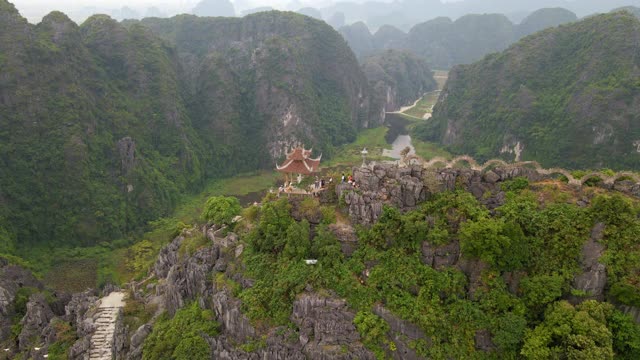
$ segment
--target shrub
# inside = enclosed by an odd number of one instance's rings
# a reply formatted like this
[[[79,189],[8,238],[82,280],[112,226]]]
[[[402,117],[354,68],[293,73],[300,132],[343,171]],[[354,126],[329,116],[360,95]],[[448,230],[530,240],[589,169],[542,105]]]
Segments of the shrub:
[[[211,310],[202,310],[195,302],[177,311],[173,318],[169,318],[166,313],[161,316],[155,324],[151,333],[145,340],[143,346],[143,360],[160,360],[169,359],[174,360],[201,359],[210,357],[210,349],[208,344],[203,337],[203,335],[214,336],[218,334],[218,324],[214,321],[215,317]]]
[[[206,202],[205,207],[202,214],[202,218],[206,220],[218,225],[230,225],[234,217],[240,214],[242,210],[242,208],[238,199],[234,197],[216,196],[209,198]]]
[[[519,177],[503,182],[500,186],[502,190],[506,192],[507,191],[518,192],[525,189],[529,187],[529,182],[527,178],[523,177]]]
[[[361,336],[364,344],[375,353],[377,358],[384,358],[383,344],[387,342],[386,338],[387,332],[389,332],[390,328],[387,322],[378,316],[368,311],[361,311],[356,314],[353,322]]]

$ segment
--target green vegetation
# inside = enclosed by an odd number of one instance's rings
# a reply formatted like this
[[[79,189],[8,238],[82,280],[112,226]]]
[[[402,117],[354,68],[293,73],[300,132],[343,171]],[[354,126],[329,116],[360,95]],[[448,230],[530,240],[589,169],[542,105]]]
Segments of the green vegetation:
[[[12,94],[0,111],[0,155],[5,161],[0,169],[0,252],[18,255],[36,261],[32,248],[100,247],[114,241],[124,243],[152,229],[148,222],[171,215],[184,195],[197,194],[210,181],[273,166],[272,152],[281,150],[270,131],[283,123],[281,109],[288,108],[303,124],[291,130],[292,138],[305,142],[329,159],[337,146],[355,139],[357,130],[377,118],[364,75],[344,40],[325,23],[292,13],[269,12],[240,19],[200,18],[189,16],[119,23],[103,15],[92,16],[79,27],[58,11],[50,14],[38,25],[28,24],[6,0],[1,0],[0,13],[7,19],[0,42],[3,89]],[[198,67],[180,63],[187,57],[196,60]]]
[[[358,229],[359,247],[350,258],[344,258],[336,238],[325,225],[320,225],[312,238],[307,221],[297,222],[290,215],[291,207],[285,199],[263,203],[249,234],[242,237],[247,245],[243,257],[247,276],[256,280],[253,287],[239,291],[245,313],[254,321],[268,327],[288,324],[294,298],[309,284],[321,294],[325,288],[344,298],[357,313],[354,322],[364,344],[380,358],[388,358],[395,348],[387,322],[372,313],[373,306],[381,304],[401,318],[417,325],[430,339],[409,343],[419,354],[427,358],[519,358],[536,359],[594,354],[595,358],[636,358],[640,349],[640,327],[606,302],[587,301],[575,307],[560,299],[572,293],[571,282],[581,271],[578,256],[595,222],[606,222],[604,243],[607,248],[604,257],[612,284],[610,295],[627,304],[636,304],[632,294],[638,294],[639,255],[634,252],[638,241],[630,234],[638,234],[638,205],[620,196],[599,195],[588,209],[569,204],[566,197],[542,195],[533,191],[525,179],[515,179],[502,185],[507,192],[507,201],[493,215],[468,192],[460,191],[438,194],[414,210],[405,214],[386,206],[378,222],[369,229]],[[459,245],[464,265],[433,268],[423,262],[423,241],[433,248]],[[487,331],[496,349],[487,352],[478,351],[475,344],[477,331]],[[318,258],[318,263],[312,267],[305,265],[302,259]],[[517,273],[520,278],[515,285],[507,277]],[[616,292],[621,285],[629,286],[628,291]]]
[[[389,325],[380,317],[370,312],[360,311],[356,315],[353,321],[358,331],[362,337],[364,343],[368,348],[373,350],[377,358],[381,359],[385,359],[385,353],[382,346],[388,341],[386,337],[389,330]]]
[[[57,360],[63,360],[68,359],[68,351],[69,349],[77,339],[76,332],[68,323],[61,320],[54,320],[51,325],[55,338],[55,342],[48,347],[48,359]]]
[[[633,203],[619,195],[609,196],[604,195],[597,198],[592,205],[592,216],[598,221],[602,221],[605,225],[604,237],[603,242],[606,246],[607,250],[603,258],[607,268],[608,281],[611,285],[610,292],[617,300],[629,305],[640,306],[640,257],[640,248],[637,244],[637,236],[640,232],[640,222],[638,218],[640,211],[638,204]]]
[[[211,310],[203,310],[195,303],[184,307],[176,312],[172,319],[165,313],[156,322],[152,333],[145,339],[143,347],[143,360],[156,360],[165,359],[180,360],[201,359],[210,357],[210,350],[204,336],[214,336],[218,334],[218,325],[215,321],[215,316]]]
[[[358,135],[356,139],[353,143],[342,145],[335,153],[337,154],[332,159],[322,162],[322,166],[335,167],[342,165],[351,166],[351,165],[360,163],[362,159],[361,151],[366,147],[368,152],[367,159],[379,161],[385,159],[382,155],[382,150],[386,148],[390,147],[385,139],[388,129],[385,127],[378,127],[376,128],[363,130]]]
[[[578,359],[594,359],[634,358],[640,355],[640,348],[638,348],[640,337],[637,325],[632,325],[629,319],[616,312],[611,304],[598,302],[589,300],[575,307],[565,301],[557,302],[548,308],[543,322],[532,330],[527,332],[522,352],[527,359],[555,359],[559,358]],[[615,330],[620,329],[621,326],[631,326],[632,330],[621,337]]]
[[[242,208],[237,198],[224,196],[215,196],[208,199],[202,214],[202,218],[207,221],[212,222],[220,226],[225,225],[231,225],[234,218],[240,214]]]
[[[421,139],[446,144],[448,150],[455,154],[470,154],[480,161],[500,156],[513,161],[513,153],[504,154],[503,150],[505,146],[512,150],[518,142],[523,149],[521,160],[536,160],[546,167],[562,166],[570,169],[607,167],[626,170],[640,168],[640,161],[634,144],[640,137],[640,125],[631,119],[637,116],[637,107],[633,105],[640,96],[639,78],[634,69],[639,65],[632,50],[635,45],[632,34],[640,33],[640,21],[631,14],[620,12],[590,17],[578,22],[547,30],[525,38],[502,53],[490,55],[476,63],[456,68],[447,86],[447,98],[435,107],[432,120],[416,127],[413,135]]]
[[[422,158],[427,160],[436,157],[442,157],[446,159],[452,158],[451,154],[445,150],[439,145],[433,142],[423,141],[412,136],[412,145],[414,146],[416,154]]]
[[[369,25],[381,26],[373,36],[363,21],[339,28],[341,33],[359,59],[390,49],[408,49],[417,55],[425,58],[429,65],[438,69],[449,69],[456,65],[469,63],[479,60],[485,55],[502,50],[519,39],[544,29],[576,21],[578,16],[567,10],[560,8],[545,8],[533,12],[518,24],[513,23],[504,15],[495,13],[483,14],[471,14],[459,17],[455,20],[440,16],[428,21],[414,25],[407,34],[393,26],[385,25],[393,21],[397,14],[390,16],[376,16],[366,19]],[[408,5],[408,10],[415,11],[416,7],[425,7],[423,13],[429,12],[433,4],[424,3],[420,6],[416,2]],[[403,19],[402,15],[395,20]],[[628,9],[633,11],[638,9]]]

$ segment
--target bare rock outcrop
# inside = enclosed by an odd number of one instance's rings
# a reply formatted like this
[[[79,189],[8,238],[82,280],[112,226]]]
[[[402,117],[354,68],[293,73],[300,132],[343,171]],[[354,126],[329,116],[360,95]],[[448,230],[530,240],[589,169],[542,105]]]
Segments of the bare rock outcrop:
[[[143,345],[144,341],[150,333],[151,333],[152,329],[151,325],[147,324],[143,324],[134,332],[130,339],[130,345],[129,343],[130,350],[128,354],[128,359],[134,360],[138,359],[142,359],[142,355]]]
[[[606,248],[599,242],[602,240],[605,227],[605,223],[598,223],[593,227],[589,240],[583,245],[581,265],[582,269],[582,273],[573,278],[572,287],[585,295],[580,297],[571,296],[571,301],[577,303],[589,299],[594,299],[600,301],[604,301],[604,291],[607,281],[606,266],[599,261]]]
[[[499,186],[500,182],[519,177],[525,177],[532,181],[536,181],[545,178],[533,169],[521,167],[495,168],[484,173],[480,171],[464,168],[426,169],[417,165],[406,167],[400,167],[394,164],[376,164],[371,167],[359,167],[353,168],[353,175],[356,186],[347,183],[337,184],[336,189],[337,196],[344,201],[352,220],[357,224],[368,225],[375,223],[381,214],[384,205],[394,206],[402,211],[407,211],[413,209],[420,203],[425,201],[433,194],[440,192],[453,190],[460,187],[470,192],[483,204],[491,210],[504,204],[505,195]]]
[[[358,243],[358,239],[354,229],[351,225],[341,224],[333,224],[329,226],[331,231],[336,237],[340,243],[343,254],[348,257],[352,255],[357,248]]]
[[[44,342],[42,338],[43,331],[54,317],[54,314],[42,293],[36,293],[31,296],[29,301],[26,306],[27,310],[25,315],[21,321],[22,330],[18,337],[18,347],[20,351],[29,351],[31,348],[38,347]]]
[[[43,285],[35,278],[31,272],[17,265],[10,264],[8,260],[0,257],[0,342],[6,340],[11,333],[11,318],[14,313],[13,303],[20,288],[25,287],[30,287],[38,289],[42,289]]]
[[[183,306],[187,300],[206,299],[211,297],[213,290],[211,282],[211,278],[209,275],[215,265],[219,255],[219,247],[212,246],[198,250],[184,261],[174,265],[169,270],[166,278],[165,293],[166,309],[172,314]]]
[[[182,236],[177,236],[173,241],[163,248],[162,248],[154,265],[154,275],[159,279],[165,278],[168,274],[170,269],[176,264],[177,264],[179,259],[178,255],[178,251],[182,242],[185,238]]]
[[[424,241],[421,247],[422,259],[423,263],[437,269],[453,266],[457,264],[460,257],[460,246],[458,241],[453,241],[445,245],[436,247]]]
[[[303,347],[303,351],[312,359],[375,359],[374,355],[363,346],[360,341],[360,336],[353,323],[355,314],[349,310],[345,300],[325,297],[315,294],[306,293],[299,296],[293,305],[291,320],[300,328],[299,340]]]
[[[392,359],[406,360],[422,359],[409,344],[413,341],[419,340],[423,340],[427,341],[427,344],[431,345],[431,340],[418,326],[401,319],[385,308],[380,305],[378,305],[373,308],[373,313],[379,316],[389,324],[391,337],[396,345],[397,350],[393,352],[388,352],[387,355],[391,355]]]
[[[239,300],[234,298],[226,289],[222,289],[214,294],[212,299],[214,311],[221,324],[226,336],[238,343],[242,343],[255,337],[256,335],[256,331],[245,316],[240,309],[241,304]]]

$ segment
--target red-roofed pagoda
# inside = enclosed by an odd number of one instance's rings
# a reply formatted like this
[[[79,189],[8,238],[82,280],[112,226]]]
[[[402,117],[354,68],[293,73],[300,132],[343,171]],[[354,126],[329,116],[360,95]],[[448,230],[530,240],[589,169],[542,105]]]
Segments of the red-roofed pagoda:
[[[293,149],[286,155],[286,159],[282,165],[276,165],[278,171],[289,174],[308,175],[317,172],[322,155],[321,155],[314,159],[310,157],[312,152],[312,149],[307,150],[300,146]]]

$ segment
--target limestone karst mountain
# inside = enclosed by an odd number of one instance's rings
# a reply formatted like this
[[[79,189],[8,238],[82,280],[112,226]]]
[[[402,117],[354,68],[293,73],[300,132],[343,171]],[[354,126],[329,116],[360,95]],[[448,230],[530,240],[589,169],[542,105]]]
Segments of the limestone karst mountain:
[[[441,96],[441,103],[435,107],[433,122],[418,129],[424,138],[440,141],[455,152],[475,155],[485,159],[497,156],[513,159],[517,152],[522,160],[536,160],[547,166],[565,166],[571,168],[589,168],[640,169],[640,123],[638,119],[638,104],[640,100],[638,46],[637,39],[640,34],[640,21],[626,11],[589,17],[582,21],[547,30],[525,38],[502,53],[493,54],[474,64],[456,67],[449,73],[449,81]]]
[[[104,15],[95,15],[78,27],[62,13],[52,12],[39,25],[31,25],[5,0],[0,0],[0,158],[3,162],[0,168],[0,226],[7,229],[8,237],[24,245],[35,242],[89,244],[119,237],[172,209],[179,193],[198,189],[205,179],[269,166],[295,141],[314,142],[316,150],[330,157],[331,147],[354,139],[357,129],[380,124],[382,104],[373,104],[366,78],[351,51],[337,32],[322,22],[292,13],[270,12],[238,18],[199,18],[191,15],[119,23]]]
[[[425,60],[408,51],[388,50],[381,53],[363,59],[362,64],[363,69],[374,91],[376,96],[384,102],[386,111],[394,111],[399,110],[402,106],[406,106],[411,104],[427,92],[436,89],[437,85],[433,77],[432,72]]]

